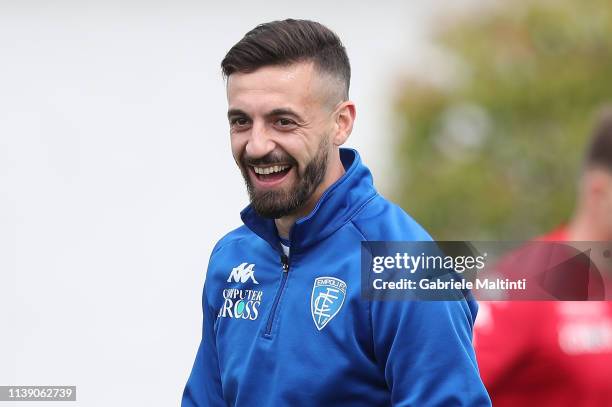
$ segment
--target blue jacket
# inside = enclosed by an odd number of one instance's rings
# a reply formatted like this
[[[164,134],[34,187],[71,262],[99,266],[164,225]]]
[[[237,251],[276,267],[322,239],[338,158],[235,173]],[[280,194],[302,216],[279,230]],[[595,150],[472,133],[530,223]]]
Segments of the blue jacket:
[[[490,406],[490,400],[480,378],[471,341],[478,304],[468,301],[364,301],[360,295],[360,242],[364,240],[431,240],[430,236],[405,212],[379,195],[374,188],[371,175],[355,150],[341,149],[341,160],[347,172],[323,194],[311,215],[297,221],[290,233],[291,250],[289,259],[283,255],[274,221],[259,217],[249,205],[241,214],[244,224],[221,239],[211,253],[203,294],[203,334],[192,371],[183,394],[182,406],[254,406],[258,407],[307,406]]]

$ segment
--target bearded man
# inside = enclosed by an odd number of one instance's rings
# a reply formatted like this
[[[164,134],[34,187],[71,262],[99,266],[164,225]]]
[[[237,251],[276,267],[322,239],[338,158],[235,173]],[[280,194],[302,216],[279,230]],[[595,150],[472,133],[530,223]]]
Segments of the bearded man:
[[[228,115],[232,154],[244,177],[251,203],[240,213],[244,225],[224,236],[212,250],[204,287],[203,302],[204,323],[201,343],[182,400],[182,406],[483,406],[491,403],[479,376],[471,341],[477,306],[474,301],[369,301],[360,297],[361,242],[387,240],[431,240],[430,236],[405,212],[376,193],[370,173],[355,150],[341,148],[352,131],[356,106],[349,98],[350,66],[347,54],[337,35],[317,22],[290,19],[258,25],[231,48],[221,63],[227,82]]]

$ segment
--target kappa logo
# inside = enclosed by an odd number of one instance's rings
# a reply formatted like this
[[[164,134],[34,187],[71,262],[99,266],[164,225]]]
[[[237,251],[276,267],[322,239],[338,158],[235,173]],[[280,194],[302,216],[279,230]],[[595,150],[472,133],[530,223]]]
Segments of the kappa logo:
[[[218,318],[227,318],[249,320],[256,320],[259,315],[259,308],[261,304],[263,296],[263,291],[259,290],[238,288],[230,288],[222,290],[223,303],[218,313]],[[234,282],[243,284],[251,280],[255,284],[259,284],[254,275],[254,270],[255,264],[250,264],[246,262],[233,268],[227,280],[228,283]]]
[[[233,268],[226,282],[233,282],[231,281],[242,283],[246,283],[250,278],[254,284],[259,284],[257,280],[255,279],[254,274],[254,270],[255,264],[249,264],[245,262],[236,267]]]
[[[315,279],[311,296],[311,311],[314,323],[319,331],[323,329],[337,314],[340,310],[343,304],[346,294],[346,283],[338,278],[330,277],[319,277]]]

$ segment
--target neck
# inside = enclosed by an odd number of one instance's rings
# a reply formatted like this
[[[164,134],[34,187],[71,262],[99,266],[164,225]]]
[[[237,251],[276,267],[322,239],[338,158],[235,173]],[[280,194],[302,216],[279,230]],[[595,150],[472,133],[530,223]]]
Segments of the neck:
[[[337,158],[333,160],[335,162],[329,164],[328,169],[323,181],[315,190],[308,200],[298,210],[291,214],[275,220],[277,230],[280,237],[284,239],[289,239],[289,235],[292,227],[298,219],[305,217],[310,214],[325,191],[334,183],[344,175],[345,171],[338,154]]]
[[[568,240],[571,242],[604,242],[612,240],[612,233],[593,217],[586,214],[577,214],[569,224],[567,228]],[[612,276],[612,270],[609,258],[605,255],[603,250],[595,250],[589,253],[590,261],[594,263],[598,270]],[[578,246],[583,252],[586,248]]]
[[[598,222],[593,216],[579,212],[570,222],[568,226],[568,239],[571,241],[606,241],[612,239],[612,236],[602,222]]]

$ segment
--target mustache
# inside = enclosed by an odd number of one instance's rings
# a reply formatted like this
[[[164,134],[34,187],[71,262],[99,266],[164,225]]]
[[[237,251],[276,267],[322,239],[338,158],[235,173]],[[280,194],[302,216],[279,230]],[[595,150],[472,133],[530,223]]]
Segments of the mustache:
[[[241,162],[244,166],[262,166],[267,165],[282,164],[297,165],[297,161],[291,156],[286,154],[273,153],[269,153],[262,157],[257,158],[253,158],[243,155]]]

